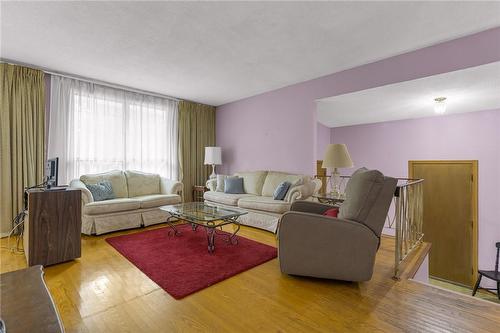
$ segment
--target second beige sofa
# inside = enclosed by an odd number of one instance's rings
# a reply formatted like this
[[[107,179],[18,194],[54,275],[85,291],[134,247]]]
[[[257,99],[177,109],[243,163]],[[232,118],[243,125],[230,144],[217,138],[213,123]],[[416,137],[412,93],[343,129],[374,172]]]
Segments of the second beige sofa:
[[[240,223],[251,226],[274,232],[277,230],[278,221],[282,214],[290,210],[292,203],[297,200],[310,200],[313,194],[317,192],[321,186],[321,181],[306,175],[300,175],[274,171],[255,171],[251,172],[240,172],[233,175],[243,178],[244,194],[231,194],[217,191],[217,179],[212,179],[208,180],[206,185],[210,190],[204,193],[204,198],[206,202],[221,206],[242,208],[250,213],[239,217]],[[273,194],[278,185],[285,181],[290,182],[291,185],[286,195],[284,200],[273,200]]]

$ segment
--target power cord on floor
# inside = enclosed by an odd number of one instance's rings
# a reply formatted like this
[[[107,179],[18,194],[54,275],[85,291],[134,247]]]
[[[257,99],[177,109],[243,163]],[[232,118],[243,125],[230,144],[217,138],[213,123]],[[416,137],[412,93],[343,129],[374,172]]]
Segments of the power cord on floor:
[[[13,223],[14,227],[12,229],[9,233],[7,239],[7,246],[2,246],[2,248],[7,249],[11,252],[17,254],[24,254],[23,242],[24,224],[25,218],[27,214],[27,211],[22,211],[13,219]],[[16,243],[11,248],[10,244],[10,240],[13,235],[16,239]]]
[[[8,235],[7,240],[7,246],[1,246],[1,248],[7,249],[14,253],[20,254],[24,253],[24,248],[22,247],[23,243],[24,225],[25,218],[27,214],[27,196],[28,190],[36,188],[41,188],[45,186],[48,181],[48,177],[41,183],[33,186],[27,187],[24,190],[23,202],[24,206],[24,210],[22,211],[13,219],[12,224],[14,226]],[[15,246],[10,247],[10,239],[13,235],[16,239],[16,243]]]

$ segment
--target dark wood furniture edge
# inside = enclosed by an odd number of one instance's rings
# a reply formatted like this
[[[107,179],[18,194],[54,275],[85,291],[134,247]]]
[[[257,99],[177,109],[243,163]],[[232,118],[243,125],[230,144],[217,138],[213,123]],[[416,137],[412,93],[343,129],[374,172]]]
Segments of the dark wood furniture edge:
[[[15,288],[3,286],[1,294],[3,300],[0,305],[3,319],[6,326],[6,332],[20,332],[24,331],[12,327],[12,322],[22,322],[31,324],[32,332],[64,332],[64,327],[60,316],[54,301],[45,281],[44,276],[45,274],[41,265],[35,265],[24,269],[0,274],[0,284],[4,284],[5,282],[10,283],[15,280],[16,284]],[[38,296],[36,302],[29,302],[24,309],[23,304],[15,303],[14,305],[5,303],[12,299],[16,301],[26,299],[28,295]],[[40,311],[39,305],[44,303],[50,308],[37,315],[36,311]],[[5,311],[6,307],[14,308],[14,311]],[[49,324],[49,327],[43,327],[44,321]],[[23,286],[23,283],[29,283],[28,286]],[[57,325],[59,330],[55,331]],[[22,329],[27,328],[24,325]],[[14,294],[11,293],[14,289]],[[7,313],[7,318],[4,317]]]

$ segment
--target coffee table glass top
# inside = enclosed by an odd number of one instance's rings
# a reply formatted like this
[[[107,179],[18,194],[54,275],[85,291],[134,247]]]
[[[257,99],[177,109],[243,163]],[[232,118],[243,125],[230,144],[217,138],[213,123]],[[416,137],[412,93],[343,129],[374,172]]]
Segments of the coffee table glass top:
[[[225,220],[234,219],[245,214],[248,212],[234,208],[228,209],[230,208],[220,207],[202,202],[191,202],[190,203],[186,203],[163,206],[159,208],[168,212],[174,216],[182,219],[186,219],[192,222],[210,222],[220,220]]]

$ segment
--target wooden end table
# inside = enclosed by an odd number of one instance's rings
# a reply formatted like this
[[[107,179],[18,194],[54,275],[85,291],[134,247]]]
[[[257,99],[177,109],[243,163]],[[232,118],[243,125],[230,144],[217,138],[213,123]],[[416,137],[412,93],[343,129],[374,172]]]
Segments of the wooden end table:
[[[200,185],[194,185],[192,189],[193,199],[194,202],[203,202],[204,200],[203,196],[206,191],[208,191],[208,188],[204,186]]]

